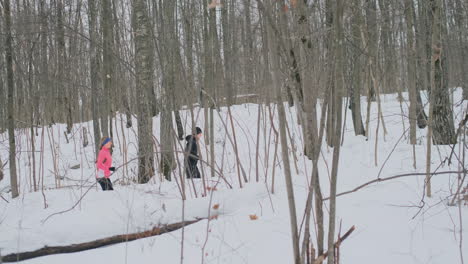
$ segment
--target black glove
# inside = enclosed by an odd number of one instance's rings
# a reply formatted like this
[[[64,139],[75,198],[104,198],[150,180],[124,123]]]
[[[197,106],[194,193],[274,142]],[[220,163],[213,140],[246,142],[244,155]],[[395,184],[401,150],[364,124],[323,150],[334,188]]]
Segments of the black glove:
[[[114,167],[110,167],[109,169],[110,171],[115,172],[116,170],[116,168]]]

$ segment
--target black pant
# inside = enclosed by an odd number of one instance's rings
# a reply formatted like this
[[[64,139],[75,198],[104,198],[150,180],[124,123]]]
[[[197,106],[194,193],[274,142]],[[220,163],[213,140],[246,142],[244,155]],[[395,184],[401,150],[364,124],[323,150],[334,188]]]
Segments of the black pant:
[[[111,180],[108,178],[98,178],[97,180],[98,182],[101,186],[103,191],[109,190],[113,190],[113,188]]]
[[[201,176],[197,166],[197,160],[193,160],[189,159],[186,170],[187,178],[201,178]]]

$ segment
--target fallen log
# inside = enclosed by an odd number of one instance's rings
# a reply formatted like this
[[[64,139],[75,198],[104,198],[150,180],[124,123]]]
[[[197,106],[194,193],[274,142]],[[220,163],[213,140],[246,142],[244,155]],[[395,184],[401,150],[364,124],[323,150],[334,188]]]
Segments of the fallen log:
[[[204,219],[204,218],[171,224],[160,227],[155,227],[150,230],[136,233],[119,235],[96,240],[93,241],[65,246],[59,246],[49,247],[47,246],[37,250],[27,252],[15,253],[10,254],[3,257],[0,256],[0,263],[13,262],[21,261],[38,257],[56,254],[71,253],[83,251],[120,243],[128,242],[139,239],[159,235],[177,230],[197,222]]]

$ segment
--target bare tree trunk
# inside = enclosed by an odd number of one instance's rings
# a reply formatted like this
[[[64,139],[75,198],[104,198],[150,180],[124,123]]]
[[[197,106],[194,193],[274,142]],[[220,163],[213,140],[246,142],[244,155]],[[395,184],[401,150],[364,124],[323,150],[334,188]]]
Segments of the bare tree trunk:
[[[144,0],[135,0],[133,3],[133,24],[135,48],[136,87],[139,91],[137,92],[138,98],[138,154],[139,158],[138,171],[138,183],[147,183],[154,174],[154,159],[152,133],[152,122],[150,105],[149,100],[153,86],[153,62],[154,56],[151,38],[151,33],[150,22],[148,16],[148,9]]]
[[[280,84],[282,83],[278,77],[280,71],[279,57],[277,56],[277,52],[271,52],[269,55],[271,64],[269,73],[273,80],[278,110],[279,124],[282,155],[288,200],[289,207],[291,231],[295,264],[301,264],[300,250],[299,245],[299,237],[297,223],[296,207],[294,195],[294,190],[292,182],[292,178],[290,164],[286,130],[286,116],[283,101],[281,88]],[[268,42],[270,46],[269,49],[273,51],[278,51],[280,50],[278,43],[273,41],[274,39],[271,31],[277,29],[276,25],[272,24],[273,19],[270,19],[267,28],[269,40]],[[278,10],[274,10],[269,4],[267,10],[264,5],[258,0],[257,1],[265,20],[265,17],[278,12]]]
[[[166,179],[171,181],[171,173],[176,168],[176,164],[173,151],[174,151],[173,138],[173,125],[172,112],[174,104],[173,98],[174,98],[173,94],[176,84],[175,77],[176,79],[176,59],[177,45],[176,32],[175,11],[176,1],[165,1],[162,6],[163,10],[161,10],[164,20],[161,28],[163,40],[163,49],[164,55],[162,55],[163,67],[163,83],[161,99],[161,125],[160,129],[161,137],[161,169]]]
[[[101,136],[100,124],[99,120],[98,99],[98,85],[99,81],[98,77],[99,67],[99,63],[97,47],[98,36],[97,31],[97,11],[96,0],[88,0],[88,8],[89,12],[88,16],[89,20],[90,50],[90,69],[91,91],[91,108],[93,123],[93,127],[95,148],[96,158],[100,148],[99,144]]]
[[[295,263],[300,264],[299,239],[298,235],[297,220],[295,204],[293,187],[291,171],[290,167],[289,154],[285,124],[286,124],[286,116],[278,78],[276,76],[278,75],[277,71],[278,63],[273,63],[273,70],[274,68],[273,75],[274,75],[273,79],[277,79],[273,82],[278,86],[275,88],[276,92],[279,119],[280,137],[281,142],[282,156],[284,167],[288,196],[288,200],[290,215],[292,237]],[[274,61],[277,59],[271,59]]]
[[[254,44],[252,30],[251,7],[250,9],[251,4],[251,0],[243,0],[243,4],[245,9],[245,26],[246,44],[244,47],[247,60],[245,66],[245,78],[247,89],[246,89],[248,93],[255,93],[254,87],[257,85],[254,82],[254,77],[253,56],[254,50],[253,46]]]
[[[350,103],[349,107],[352,112],[353,128],[354,126],[355,135],[365,135],[365,131],[362,119],[361,112],[361,92],[362,80],[361,76],[362,68],[361,47],[362,42],[360,29],[363,24],[361,12],[361,8],[360,1],[354,1],[353,8],[353,15],[351,19],[352,36],[354,37],[354,42],[357,47],[352,49],[352,81],[350,85]]]
[[[343,62],[343,47],[344,43],[343,22],[343,13],[344,9],[342,0],[337,0],[335,10],[335,19],[334,23],[335,27],[335,43],[334,48],[336,55],[335,70],[334,74],[335,78],[335,95],[336,113],[328,113],[336,115],[336,126],[334,147],[330,187],[330,203],[329,222],[328,245],[328,264],[335,264],[335,253],[334,240],[336,216],[336,194],[338,170],[339,163],[340,149],[341,144],[339,143],[342,128],[341,124],[342,120],[342,94],[344,81],[343,76],[344,71]]]
[[[463,5],[460,0],[456,0],[455,15],[455,22],[457,26],[458,42],[458,47],[460,51],[460,68],[461,86],[463,90],[463,99],[468,101],[468,75],[466,71],[468,68],[468,64],[467,62],[468,58],[467,54],[468,44],[468,37],[466,23],[466,16],[468,16],[468,6],[465,0],[465,9],[463,9]]]
[[[15,129],[14,110],[14,82],[13,63],[12,32],[11,13],[10,4],[10,0],[4,0],[5,27],[6,32],[5,43],[7,75],[8,97],[8,126],[9,148],[9,157],[10,177],[10,181],[12,196],[13,199],[19,196],[17,180],[16,159]]]
[[[328,100],[327,109],[328,114],[327,116],[326,139],[327,144],[331,147],[333,147],[335,142],[334,136],[336,128],[335,129],[336,124],[335,115],[331,114],[335,112],[335,100],[333,99],[335,95],[335,90],[331,87],[334,87],[333,66],[334,61],[333,56],[334,56],[333,49],[333,22],[334,24],[333,0],[325,0],[326,23],[326,27],[327,33],[325,42],[326,48],[326,68],[327,80],[326,89],[330,89],[330,92],[328,96],[325,100]]]
[[[101,100],[102,104],[101,114],[102,118],[102,132],[103,136],[108,136],[112,137],[112,112],[111,107],[113,94],[111,90],[113,89],[115,76],[114,75],[114,64],[112,54],[114,49],[113,40],[113,27],[111,7],[111,0],[101,0],[102,13],[101,16],[102,45],[103,59],[102,75],[103,85]]]
[[[434,144],[438,145],[455,144],[457,139],[456,140],[453,116],[452,105],[450,101],[447,74],[447,50],[445,28],[446,24],[442,12],[444,12],[442,0],[431,0],[432,6],[433,21],[432,26],[432,49],[431,74],[432,72],[431,80],[432,83],[430,97],[433,104],[432,109],[432,122],[433,138]]]
[[[67,125],[67,134],[70,134],[72,129],[73,124],[72,115],[70,92],[71,88],[69,83],[67,83],[68,79],[68,73],[66,68],[66,45],[65,40],[64,17],[63,13],[64,11],[63,0],[59,0],[56,2],[57,18],[57,30],[56,34],[57,48],[58,57],[57,74],[56,85],[55,83],[59,104],[58,108],[63,110],[62,114],[59,118],[65,117]]]
[[[381,81],[383,88],[383,93],[395,93],[397,90],[396,84],[394,80],[396,80],[395,75],[397,74],[395,71],[395,61],[394,48],[392,47],[393,41],[392,31],[391,26],[392,20],[390,12],[390,1],[378,1],[380,12],[382,16],[383,20],[381,23],[381,29],[382,57],[383,80]]]
[[[416,94],[417,90],[416,85],[416,50],[414,39],[414,33],[413,28],[414,28],[413,5],[412,0],[405,0],[405,12],[407,35],[407,55],[407,60],[408,84],[409,82],[408,90],[410,103],[409,112],[410,134],[410,142],[412,145],[416,144],[416,112],[418,101],[417,103]]]
[[[41,86],[41,93],[46,95],[47,99],[44,100],[44,106],[42,107],[45,111],[41,115],[44,122],[47,116],[46,113],[52,111],[49,109],[53,108],[53,104],[51,103],[52,97],[49,80],[48,54],[47,43],[48,45],[48,26],[46,10],[45,5],[45,0],[40,0],[40,6],[41,38]]]

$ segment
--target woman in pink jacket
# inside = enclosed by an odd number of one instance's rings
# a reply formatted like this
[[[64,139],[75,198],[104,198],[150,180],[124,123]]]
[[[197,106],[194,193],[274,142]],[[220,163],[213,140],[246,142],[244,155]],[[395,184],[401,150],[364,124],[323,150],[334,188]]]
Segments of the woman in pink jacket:
[[[111,171],[114,172],[116,167],[112,167],[112,157],[110,151],[111,146],[112,148],[112,141],[110,137],[105,137],[101,139],[100,149],[97,160],[96,164],[97,168],[97,172],[96,177],[98,182],[101,186],[103,191],[109,190],[113,190],[112,183],[110,179]]]

